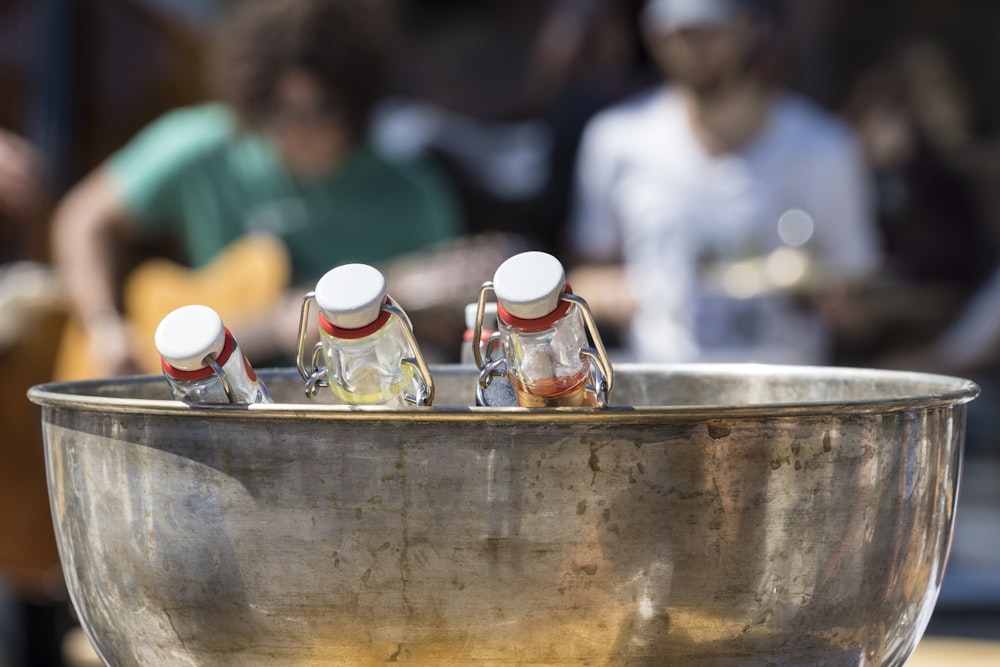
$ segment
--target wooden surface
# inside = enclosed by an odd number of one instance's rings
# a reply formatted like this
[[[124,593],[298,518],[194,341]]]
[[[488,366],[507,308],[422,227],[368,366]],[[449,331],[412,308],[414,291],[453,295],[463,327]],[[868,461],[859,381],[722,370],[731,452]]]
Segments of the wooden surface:
[[[963,639],[932,637],[925,637],[918,646],[914,654],[906,663],[906,667],[1000,667],[1000,641],[969,640]]]

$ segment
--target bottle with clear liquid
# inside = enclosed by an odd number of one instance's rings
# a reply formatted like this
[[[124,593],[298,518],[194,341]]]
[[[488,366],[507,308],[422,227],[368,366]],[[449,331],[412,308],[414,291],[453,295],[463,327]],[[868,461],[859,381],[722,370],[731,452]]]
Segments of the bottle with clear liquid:
[[[412,326],[404,311],[388,296],[384,276],[376,268],[363,264],[348,264],[331,269],[318,282],[315,291],[306,297],[300,322],[298,366],[307,382],[307,395],[314,396],[316,386],[328,386],[339,401],[346,404],[395,406],[430,405],[433,397],[433,384],[412,332]],[[318,317],[320,341],[314,351],[312,371],[306,371],[302,354],[310,300],[315,300],[320,312]]]
[[[509,258],[496,271],[493,282],[485,285],[484,290],[491,286],[496,295],[498,324],[506,376],[514,389],[518,406],[525,407],[600,407],[605,405],[613,383],[613,372],[586,302],[573,294],[566,280],[564,269],[557,258],[543,252],[526,252]],[[587,332],[595,345],[590,345]]]
[[[174,310],[163,318],[157,328],[154,338],[160,356],[163,373],[175,398],[191,405],[208,404],[233,404],[272,403],[271,396],[242,352],[237,342],[216,311],[206,306],[190,305]]]

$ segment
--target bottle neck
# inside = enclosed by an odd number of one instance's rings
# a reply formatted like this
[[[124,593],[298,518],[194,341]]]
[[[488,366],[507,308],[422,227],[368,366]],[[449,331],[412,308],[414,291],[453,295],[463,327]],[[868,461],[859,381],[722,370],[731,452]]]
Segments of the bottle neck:
[[[166,374],[175,379],[183,381],[191,381],[202,380],[213,376],[215,371],[210,365],[206,365],[199,369],[191,371],[180,369],[172,365],[165,359],[161,358],[161,366]],[[221,367],[225,365],[236,348],[236,342],[230,331],[226,327],[224,342],[222,350],[215,358],[216,363]]]
[[[572,305],[569,301],[560,298],[558,306],[548,314],[542,317],[529,319],[516,317],[506,310],[501,303],[497,302],[497,314],[499,319],[510,326],[526,332],[536,332],[545,330],[550,328],[564,317]],[[566,282],[563,294],[573,294],[570,285]]]
[[[340,327],[332,323],[325,313],[321,310],[319,314],[319,324],[322,330],[332,337],[349,340],[361,339],[371,335],[382,329],[390,319],[391,313],[387,310],[383,309],[375,320],[366,326],[358,328],[348,328]],[[386,296],[385,305],[391,305],[392,301]]]

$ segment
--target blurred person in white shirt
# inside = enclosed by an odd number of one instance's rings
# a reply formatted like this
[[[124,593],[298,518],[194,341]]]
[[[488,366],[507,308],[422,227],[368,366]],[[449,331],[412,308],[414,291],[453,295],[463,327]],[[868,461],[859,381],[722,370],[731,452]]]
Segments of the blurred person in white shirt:
[[[570,277],[576,291],[586,295],[599,319],[619,324],[627,331],[627,356],[643,361],[715,361],[820,364],[830,362],[830,318],[843,299],[844,287],[869,275],[879,262],[877,233],[867,194],[867,176],[856,138],[846,124],[812,103],[773,84],[765,74],[767,57],[779,39],[780,18],[775,8],[762,0],[649,0],[640,17],[648,48],[668,81],[599,113],[586,128],[578,160],[570,243],[580,264]]]

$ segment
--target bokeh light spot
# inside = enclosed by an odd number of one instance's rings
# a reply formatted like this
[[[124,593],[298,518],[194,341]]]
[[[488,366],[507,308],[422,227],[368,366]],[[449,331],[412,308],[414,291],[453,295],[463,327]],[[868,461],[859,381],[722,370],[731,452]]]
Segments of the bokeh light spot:
[[[813,218],[805,211],[798,209],[792,209],[782,214],[778,222],[778,234],[784,244],[794,247],[800,247],[809,241],[812,237],[815,229]]]

